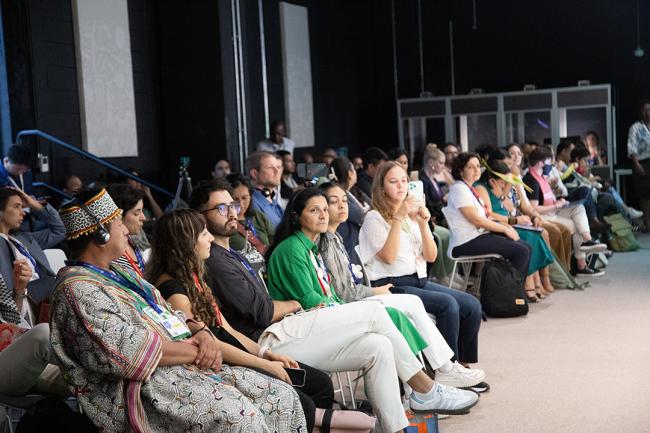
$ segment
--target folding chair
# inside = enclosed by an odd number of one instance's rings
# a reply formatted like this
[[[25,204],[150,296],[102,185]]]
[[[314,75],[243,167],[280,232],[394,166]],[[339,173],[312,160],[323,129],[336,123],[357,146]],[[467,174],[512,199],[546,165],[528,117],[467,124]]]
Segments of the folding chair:
[[[65,262],[67,259],[66,255],[63,250],[59,249],[46,249],[43,251],[52,270],[56,275],[61,268],[65,267]]]

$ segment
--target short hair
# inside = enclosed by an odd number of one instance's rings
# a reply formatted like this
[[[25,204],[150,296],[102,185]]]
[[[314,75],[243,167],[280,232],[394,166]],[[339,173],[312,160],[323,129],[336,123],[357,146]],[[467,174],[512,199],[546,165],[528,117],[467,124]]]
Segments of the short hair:
[[[209,201],[209,197],[212,192],[219,191],[226,191],[231,193],[232,189],[229,182],[224,179],[211,179],[213,180],[202,181],[195,187],[193,189],[188,200],[188,206],[193,209],[198,210],[206,203]]]
[[[559,154],[570,147],[573,143],[571,141],[567,140],[561,140],[556,149],[556,153]]]
[[[552,151],[548,148],[543,146],[538,146],[529,154],[528,159],[529,166],[531,167],[535,165],[539,162],[553,157]]]
[[[27,165],[27,166],[31,165],[32,156],[30,150],[26,146],[18,144],[13,144],[9,149],[6,155],[10,162],[14,164]]]
[[[394,161],[398,159],[398,158],[402,156],[406,156],[410,163],[410,158],[408,153],[407,153],[405,149],[398,147],[396,147],[389,150],[388,155],[390,159]]]
[[[7,205],[7,203],[10,197],[17,196],[21,196],[20,192],[12,188],[0,188],[0,211],[4,211]]]
[[[588,149],[584,146],[577,146],[571,151],[571,155],[570,157],[572,162],[575,162],[583,158],[587,158],[590,157],[590,153]]]
[[[259,171],[261,167],[261,161],[265,158],[269,157],[278,158],[275,154],[265,151],[258,151],[253,153],[248,156],[245,162],[245,168],[247,173],[254,169]]]
[[[382,150],[376,147],[371,147],[366,149],[363,155],[363,160],[366,165],[366,167],[371,164],[376,166],[380,161],[389,161],[387,154]]]
[[[452,163],[451,172],[452,177],[456,180],[462,180],[461,174],[463,170],[469,161],[473,158],[475,158],[480,161],[480,158],[478,154],[471,152],[460,152],[456,157]]]
[[[455,148],[459,151],[460,149],[460,145],[459,147],[456,143],[450,142],[446,142],[442,149],[444,151],[447,147],[451,146]]]
[[[115,183],[117,184],[112,184],[107,187],[107,191],[115,203],[118,208],[122,209],[124,214],[135,207],[139,201],[144,199],[145,195],[144,191],[140,189],[137,189],[126,183]]]
[[[488,159],[490,154],[494,151],[498,149],[496,145],[492,144],[481,144],[473,151],[476,153],[482,158],[484,159]]]
[[[486,158],[483,158],[489,161],[495,160],[498,161],[502,161],[505,159],[510,157],[509,155],[505,153],[502,149],[496,148],[494,148],[488,153]]]
[[[283,156],[292,155],[292,153],[288,151],[284,150],[279,150],[275,152],[275,154],[276,156],[282,159],[285,157]]]

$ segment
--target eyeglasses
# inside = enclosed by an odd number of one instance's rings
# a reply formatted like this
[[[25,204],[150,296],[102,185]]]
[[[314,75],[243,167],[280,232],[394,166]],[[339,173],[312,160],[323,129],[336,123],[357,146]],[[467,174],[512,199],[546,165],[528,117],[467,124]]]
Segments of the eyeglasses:
[[[220,215],[224,216],[228,216],[230,211],[234,211],[238,216],[241,210],[241,204],[238,202],[233,202],[229,204],[222,203],[217,205],[213,208],[202,211],[201,213],[206,213],[213,210],[217,211]]]

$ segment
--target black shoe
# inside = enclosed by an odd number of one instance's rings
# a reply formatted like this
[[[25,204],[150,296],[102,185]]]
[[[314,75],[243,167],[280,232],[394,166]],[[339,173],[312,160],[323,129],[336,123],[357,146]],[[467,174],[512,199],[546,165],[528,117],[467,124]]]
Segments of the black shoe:
[[[460,389],[468,390],[476,393],[479,394],[486,392],[490,390],[490,385],[485,382],[481,382],[471,387],[462,388]]]
[[[583,269],[579,269],[577,270],[575,275],[577,276],[590,277],[596,277],[605,275],[604,271],[599,270],[595,270],[587,266]]]

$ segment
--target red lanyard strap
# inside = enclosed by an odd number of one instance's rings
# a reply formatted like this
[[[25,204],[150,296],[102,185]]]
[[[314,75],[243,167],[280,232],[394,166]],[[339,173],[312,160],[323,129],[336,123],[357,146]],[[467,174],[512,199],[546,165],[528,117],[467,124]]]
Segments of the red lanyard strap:
[[[468,187],[481,206],[482,206],[485,211],[486,215],[486,217],[489,217],[491,213],[489,209],[488,209],[486,205],[481,198],[477,190],[472,186],[465,182],[464,182]]]

